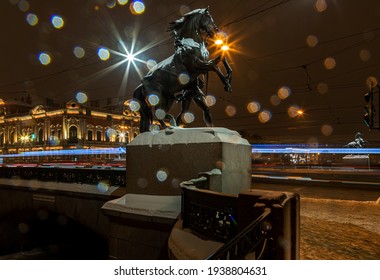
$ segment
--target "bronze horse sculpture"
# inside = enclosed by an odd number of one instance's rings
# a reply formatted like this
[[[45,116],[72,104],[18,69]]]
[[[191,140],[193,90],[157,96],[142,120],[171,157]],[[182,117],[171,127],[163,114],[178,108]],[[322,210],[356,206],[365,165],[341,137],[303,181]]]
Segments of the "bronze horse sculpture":
[[[211,71],[216,73],[224,85],[225,91],[232,92],[230,83],[232,71],[225,57],[220,55],[213,59],[209,60],[209,53],[207,49],[207,40],[213,37],[219,31],[213,20],[207,8],[205,9],[197,9],[186,14],[181,18],[175,21],[170,22],[167,31],[171,31],[175,42],[175,53],[168,58],[160,62],[148,72],[146,76],[142,78],[142,82],[135,90],[133,94],[133,101],[138,103],[138,108],[140,115],[140,133],[149,131],[150,127],[153,122],[153,114],[152,110],[153,106],[155,110],[155,115],[163,128],[167,127],[164,121],[169,121],[169,123],[175,127],[180,119],[181,114],[188,110],[192,99],[203,109],[205,122],[208,126],[212,125],[211,117],[200,84],[201,82],[199,76],[207,73]],[[174,117],[167,113],[176,99],[182,102],[182,111],[176,122]],[[222,72],[218,66],[218,62],[222,62],[227,72],[226,77]],[[150,102],[150,96],[154,96],[157,102]],[[178,99],[177,92],[182,92],[182,97]]]

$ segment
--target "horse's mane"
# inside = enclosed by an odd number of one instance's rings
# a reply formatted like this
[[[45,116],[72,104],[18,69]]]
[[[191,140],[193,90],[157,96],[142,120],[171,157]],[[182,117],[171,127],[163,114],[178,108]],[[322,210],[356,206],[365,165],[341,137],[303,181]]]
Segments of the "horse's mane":
[[[199,29],[201,16],[204,14],[208,14],[208,8],[204,8],[206,9],[197,9],[190,12],[186,14],[181,18],[177,20],[169,22],[167,29],[168,32],[172,32],[172,36],[175,37],[192,37],[197,33],[195,32]]]

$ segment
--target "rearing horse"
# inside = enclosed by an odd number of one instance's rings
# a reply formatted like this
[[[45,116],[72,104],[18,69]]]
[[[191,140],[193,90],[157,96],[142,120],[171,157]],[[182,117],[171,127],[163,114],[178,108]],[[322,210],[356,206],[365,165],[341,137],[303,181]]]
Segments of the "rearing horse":
[[[171,125],[177,125],[173,116],[167,113],[176,99],[175,94],[181,91],[185,92],[197,90],[199,75],[212,71],[216,73],[224,85],[226,91],[231,92],[231,69],[228,64],[227,60],[220,55],[211,60],[208,60],[209,53],[206,46],[208,38],[212,38],[218,30],[207,8],[205,9],[197,9],[186,14],[181,18],[175,21],[170,22],[167,30],[172,32],[175,42],[176,49],[173,55],[157,64],[142,80],[141,84],[136,88],[133,94],[133,101],[139,102],[140,124],[140,133],[148,131],[153,121],[153,115],[151,107],[156,107],[155,116],[163,127],[166,128],[165,120],[169,121]],[[227,76],[223,74],[217,65],[221,60],[227,71]],[[153,95],[155,102],[150,102]]]

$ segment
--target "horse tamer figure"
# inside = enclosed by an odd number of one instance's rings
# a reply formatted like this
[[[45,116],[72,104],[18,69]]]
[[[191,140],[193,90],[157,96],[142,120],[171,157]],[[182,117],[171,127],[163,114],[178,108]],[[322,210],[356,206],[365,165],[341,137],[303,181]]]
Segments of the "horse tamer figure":
[[[136,88],[133,94],[133,101],[139,102],[140,124],[140,133],[148,131],[153,121],[153,114],[152,110],[153,106],[155,110],[155,115],[163,128],[167,127],[164,121],[168,121],[171,125],[176,126],[177,124],[176,119],[171,115],[167,113],[170,109],[176,99],[176,93],[182,92],[181,102],[187,102],[182,107],[182,113],[188,109],[189,103],[192,99],[203,109],[205,122],[208,126],[212,125],[211,117],[208,110],[200,85],[200,75],[205,74],[211,71],[216,73],[224,85],[225,92],[233,92],[230,84],[232,71],[225,57],[220,55],[213,59],[209,60],[209,52],[207,49],[207,43],[208,39],[213,37],[219,30],[209,12],[208,8],[204,9],[196,9],[186,14],[181,18],[175,21],[170,22],[167,30],[172,32],[173,37],[175,40],[175,54],[157,64],[142,80],[141,84]],[[149,95],[156,95],[159,103],[149,104]],[[218,66],[218,62],[222,62],[227,72],[226,77],[222,72]],[[177,120],[181,120],[179,115]]]

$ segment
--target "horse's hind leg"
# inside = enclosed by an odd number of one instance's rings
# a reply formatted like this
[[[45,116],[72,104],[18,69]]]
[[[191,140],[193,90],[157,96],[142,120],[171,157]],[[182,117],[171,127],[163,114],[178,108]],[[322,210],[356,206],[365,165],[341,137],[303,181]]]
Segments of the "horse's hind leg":
[[[176,120],[177,125],[180,125],[182,122],[182,115],[188,112],[188,111],[190,107],[191,101],[192,99],[190,98],[186,98],[188,99],[183,100],[181,105],[182,105],[181,107],[181,111],[177,117]]]
[[[193,100],[203,111],[203,117],[205,124],[209,127],[213,127],[212,119],[210,109],[208,105],[206,103],[204,96],[195,96]]]

